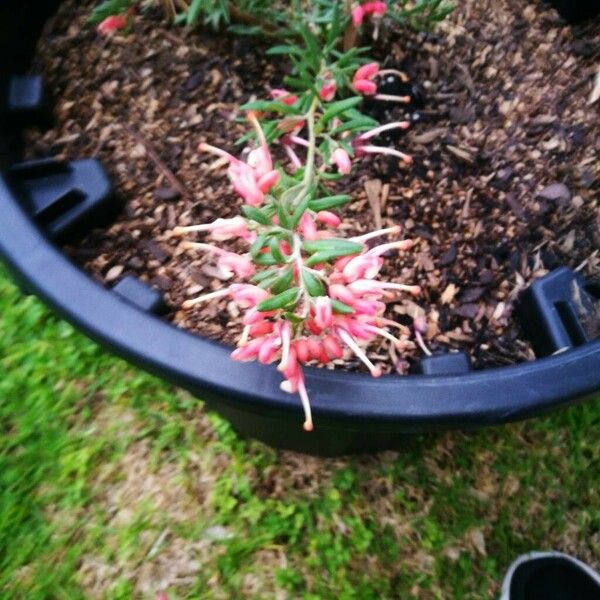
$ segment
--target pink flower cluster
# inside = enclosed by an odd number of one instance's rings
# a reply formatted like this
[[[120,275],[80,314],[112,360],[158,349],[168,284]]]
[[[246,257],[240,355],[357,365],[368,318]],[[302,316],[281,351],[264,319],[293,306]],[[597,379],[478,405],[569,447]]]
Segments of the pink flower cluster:
[[[246,162],[240,160],[219,148],[204,143],[199,146],[199,150],[213,153],[226,159],[229,163],[228,174],[236,192],[251,206],[259,206],[263,203],[265,196],[279,181],[280,174],[273,166],[273,162],[264,133],[255,115],[251,112],[248,117],[256,129],[260,143],[259,147],[250,152]]]
[[[352,20],[354,27],[361,27],[365,17],[369,15],[380,18],[384,16],[387,10],[387,6],[385,2],[381,1],[369,1],[355,6],[352,10]]]
[[[355,91],[366,96],[373,96],[376,100],[405,103],[410,102],[410,96],[394,96],[377,94],[377,88],[376,77],[392,73],[406,80],[406,76],[402,73],[392,69],[380,70],[378,63],[374,62],[363,65],[357,69],[353,77],[352,86]],[[369,154],[384,154],[394,156],[408,164],[412,164],[412,156],[395,149],[366,143],[373,138],[387,131],[394,129],[406,129],[410,127],[410,123],[406,121],[400,121],[386,124],[382,126],[376,127],[355,137],[351,143],[355,157],[361,158]],[[304,120],[290,120],[285,120],[289,131],[281,140],[282,144],[294,171],[302,167],[303,164],[294,147],[308,147],[308,141],[299,135],[304,125]],[[340,145],[331,153],[330,162],[335,165],[339,173],[345,175],[349,174],[352,169],[352,160],[348,151]],[[273,98],[292,106],[299,98],[284,89],[275,89],[270,91]],[[336,92],[335,82],[332,78],[329,84],[325,84],[321,87],[320,96],[322,100],[332,100]]]
[[[258,361],[264,365],[279,361],[278,369],[283,375],[282,391],[299,394],[305,413],[304,429],[310,431],[313,427],[311,412],[302,366],[311,363],[328,364],[350,352],[363,362],[375,378],[381,376],[381,369],[373,364],[363,349],[379,335],[391,341],[401,351],[406,342],[391,334],[385,327],[399,325],[384,318],[385,303],[381,300],[390,293],[407,292],[416,296],[421,292],[417,286],[375,280],[383,264],[383,254],[392,250],[410,251],[413,244],[411,240],[392,241],[369,249],[365,242],[375,237],[399,231],[395,227],[352,239],[362,245],[361,252],[338,259],[333,265],[326,263],[314,265],[314,274],[323,281],[326,291],[325,295],[314,297],[307,295],[300,296],[294,312],[303,324],[293,327],[280,310],[259,311],[259,304],[273,296],[270,292],[257,285],[235,283],[228,287],[186,302],[184,308],[190,308],[200,302],[228,296],[245,312],[243,319],[244,330],[232,358],[241,361]],[[243,226],[240,218],[218,220],[211,224],[186,228],[181,231],[208,231],[218,240],[227,235],[248,239],[249,229]],[[305,241],[330,238],[331,232],[317,230],[315,221],[306,213],[297,230]],[[334,227],[339,224],[339,217],[327,211],[317,213],[317,220]],[[305,267],[301,256],[299,266],[295,269],[290,287],[302,286],[300,269]],[[336,310],[340,302],[344,310]],[[289,255],[290,249],[281,247]],[[189,246],[205,246],[193,243]],[[241,262],[247,260],[239,256]]]

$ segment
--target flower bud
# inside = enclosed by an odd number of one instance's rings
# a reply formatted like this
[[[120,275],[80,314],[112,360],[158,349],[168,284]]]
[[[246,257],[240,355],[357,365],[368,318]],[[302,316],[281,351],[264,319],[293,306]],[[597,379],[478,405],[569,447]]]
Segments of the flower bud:
[[[331,227],[337,228],[341,224],[341,220],[338,215],[332,212],[324,210],[325,211],[319,211],[316,215],[316,220],[321,222]]]
[[[106,18],[98,25],[97,30],[99,34],[108,35],[120,29],[123,29],[127,27],[128,21],[127,17],[123,15],[111,15]]]
[[[349,155],[347,151],[342,148],[338,148],[331,154],[331,160],[337,167],[339,173],[346,175],[350,173],[352,169],[352,163]]]

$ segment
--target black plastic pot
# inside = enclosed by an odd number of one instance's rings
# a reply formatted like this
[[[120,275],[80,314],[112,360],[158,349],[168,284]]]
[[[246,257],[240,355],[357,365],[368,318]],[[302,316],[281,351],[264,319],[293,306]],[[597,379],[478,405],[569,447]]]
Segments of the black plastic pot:
[[[0,255],[23,288],[39,296],[56,312],[111,351],[154,374],[184,388],[206,401],[209,407],[229,419],[240,433],[263,440],[274,446],[323,455],[401,447],[406,434],[493,425],[533,416],[595,395],[600,389],[600,339],[592,340],[578,318],[581,298],[589,309],[599,292],[565,268],[533,286],[524,299],[522,313],[531,326],[531,335],[540,355],[562,352],[527,364],[483,371],[471,371],[464,355],[448,355],[421,360],[420,374],[406,377],[389,376],[376,380],[365,375],[307,369],[307,381],[316,423],[315,432],[304,434],[298,398],[279,391],[280,376],[274,368],[230,361],[228,348],[177,329],[161,318],[161,296],[137,280],[127,279],[111,290],[103,288],[70,262],[53,241],[75,230],[82,231],[115,208],[102,167],[93,161],[78,161],[63,166],[52,162],[14,167],[0,178]],[[21,40],[30,41],[22,32],[33,26],[30,14],[1,40],[4,55],[17,57],[11,71],[23,69],[32,47],[20,48]],[[39,102],[25,102],[14,92],[4,116],[5,129],[0,138],[6,140],[13,121],[6,113],[19,112],[35,121],[44,111],[43,93],[37,95]],[[37,4],[45,10],[37,15],[39,23],[57,3],[49,0]],[[0,4],[0,24],[7,14],[7,6],[28,4],[11,2]],[[18,159],[10,149],[5,152],[5,161]]]
[[[600,575],[584,563],[566,554],[557,552],[533,552],[520,557],[511,565],[503,583],[501,600],[597,600],[600,596]]]
[[[593,17],[600,14],[600,0],[549,0],[549,2],[568,23],[577,23]]]

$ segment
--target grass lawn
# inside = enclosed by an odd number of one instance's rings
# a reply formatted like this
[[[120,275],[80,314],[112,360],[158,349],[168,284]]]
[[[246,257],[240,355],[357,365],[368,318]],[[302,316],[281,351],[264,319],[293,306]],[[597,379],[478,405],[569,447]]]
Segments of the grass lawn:
[[[239,439],[225,422],[204,412],[201,402],[114,358],[55,317],[33,297],[22,297],[0,268],[0,599],[154,598],[157,590],[168,589],[169,599],[257,598],[271,599],[490,598],[497,594],[505,569],[518,554],[535,549],[562,549],[600,566],[600,401],[592,402],[538,420],[474,433],[455,433],[417,438],[405,451],[373,456],[322,460],[272,450],[260,444]]]

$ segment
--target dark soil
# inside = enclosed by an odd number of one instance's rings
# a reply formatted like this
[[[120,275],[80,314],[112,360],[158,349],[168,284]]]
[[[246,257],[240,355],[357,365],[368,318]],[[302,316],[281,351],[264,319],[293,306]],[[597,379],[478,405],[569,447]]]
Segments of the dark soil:
[[[415,125],[396,145],[416,158],[411,169],[389,162],[365,162],[345,186],[357,198],[345,212],[348,233],[368,231],[379,225],[402,224],[406,236],[419,240],[413,253],[389,259],[382,278],[421,284],[425,292],[418,305],[405,299],[388,304],[391,317],[409,325],[414,314],[425,311],[429,326],[427,342],[432,350],[467,349],[478,368],[532,359],[534,354],[511,317],[516,296],[535,278],[560,265],[569,265],[592,277],[600,276],[600,102],[587,104],[600,56],[600,20],[570,28],[550,9],[517,1],[489,2],[467,0],[432,34],[390,33],[384,49],[375,50],[388,65],[403,69],[425,90],[426,106],[412,115]],[[202,140],[232,151],[246,125],[237,123],[239,105],[255,96],[265,97],[267,85],[279,86],[286,65],[264,59],[264,48],[254,39],[221,37],[162,26],[156,14],[137,19],[130,35],[105,40],[84,22],[93,3],[68,1],[46,32],[37,56],[58,102],[56,128],[44,134],[31,134],[31,156],[55,155],[68,159],[91,155],[103,160],[125,200],[124,210],[111,228],[94,232],[66,248],[72,258],[109,286],[125,274],[137,275],[163,291],[172,310],[170,318],[180,327],[232,343],[240,331],[238,313],[233,304],[215,303],[194,313],[177,310],[184,299],[223,285],[207,260],[183,251],[168,233],[171,228],[235,215],[240,203],[228,184],[223,167],[195,151]],[[371,348],[372,355],[391,369],[406,370],[406,362],[389,362],[386,344]]]

